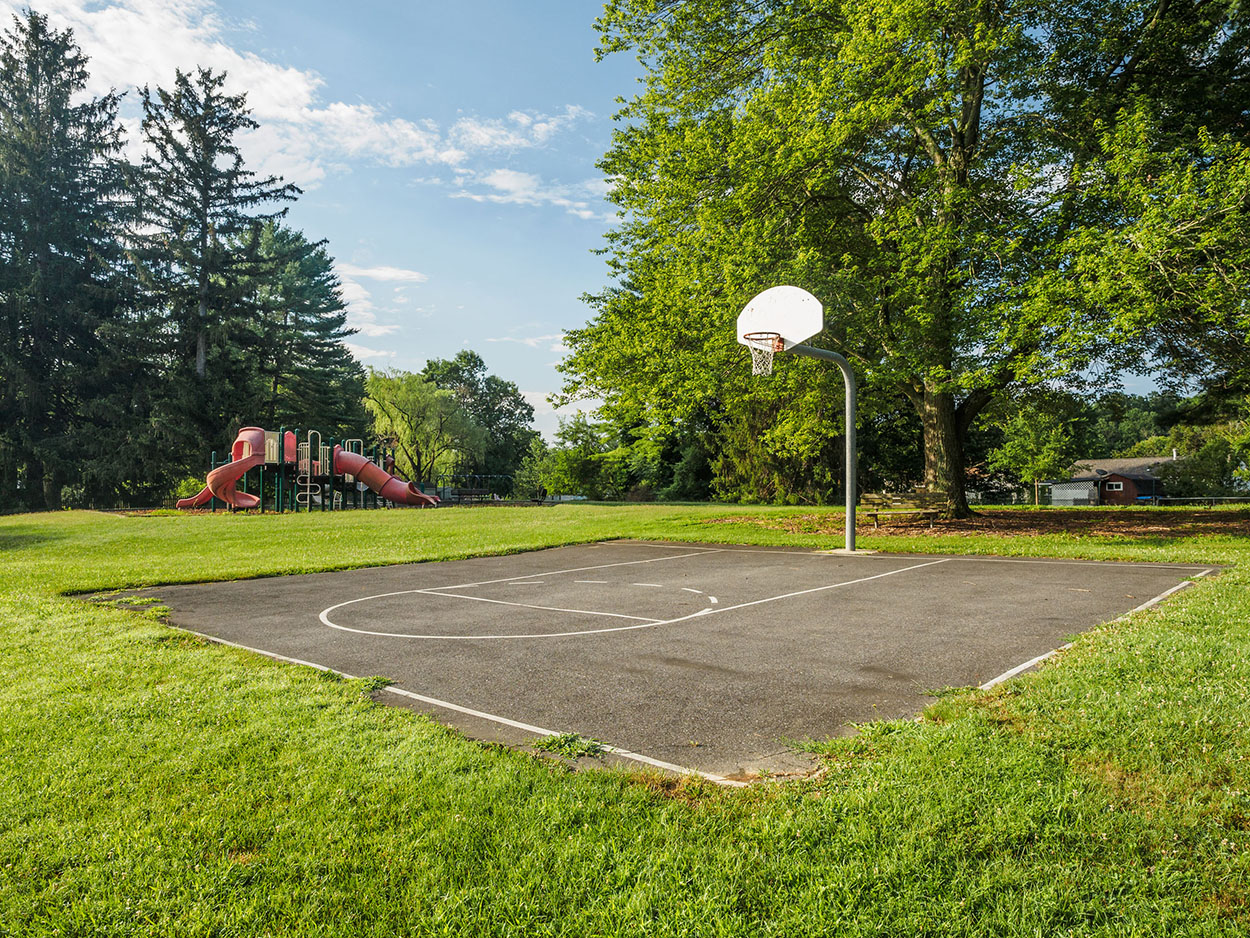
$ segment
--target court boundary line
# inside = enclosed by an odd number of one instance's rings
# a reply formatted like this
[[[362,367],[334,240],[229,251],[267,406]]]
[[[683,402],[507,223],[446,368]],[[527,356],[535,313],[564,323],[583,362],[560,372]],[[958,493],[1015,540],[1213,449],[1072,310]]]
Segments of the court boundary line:
[[[488,635],[438,635],[384,632],[352,628],[334,623],[329,618],[329,613],[344,606],[392,596],[417,594],[446,595],[426,589],[398,591],[346,601],[322,610],[318,617],[322,624],[344,632],[382,637],[429,640],[473,641],[562,638],[586,635],[628,631],[666,626],[758,605],[862,583],[948,562],[954,558],[942,558],[861,578],[787,593],[728,606],[706,607],[694,613],[666,620],[646,622],[635,625],[551,633]]]
[[[956,556],[940,556],[939,559],[858,579],[775,596],[714,610],[706,609],[691,615],[640,626],[631,626],[626,629],[672,624],[712,614],[851,585],[958,559],[1005,560],[1012,562],[1011,558],[983,558]],[[416,693],[393,684],[380,689],[394,695],[416,700],[440,708],[515,728],[541,736],[557,736],[558,732]],[[279,662],[308,667],[318,671],[335,674],[348,679],[358,679],[356,676],[318,663],[246,645],[184,627],[167,624],[169,628],[194,636],[213,644],[234,648],[263,656]],[[712,773],[663,761],[629,750],[604,744],[604,749],[620,758],[683,775],[700,777],[717,784],[732,787],[748,787],[747,783]],[[1109,622],[1117,622],[1157,605],[1172,595],[1196,584],[1197,580],[1217,571],[1217,567],[1207,567],[1194,574],[1192,579],[1183,581]],[[1066,644],[1019,665],[980,686],[980,690],[989,690],[1064,650],[1071,648],[1073,643]],[[353,600],[339,605],[346,605],[372,598],[410,593],[432,592],[427,589],[406,591]],[[1119,566],[1152,566],[1156,568],[1171,568],[1177,565],[1156,565],[1093,561],[1097,563],[1114,563]],[[600,566],[613,566],[652,562],[668,558],[655,558],[651,560],[626,562],[622,564],[609,564]],[[809,556],[817,556],[808,552],[778,551],[761,551],[765,553],[798,553]],[[729,552],[729,548],[718,548],[695,553]],[[511,577],[487,582],[504,582],[525,577]],[[663,543],[658,545],[639,543],[638,546],[664,547]],[[429,636],[433,638],[454,638],[454,636]],[[1201,565],[1192,565],[1184,568],[1191,569]],[[1023,560],[1018,562],[1048,562]],[[444,587],[440,589],[464,588],[460,587]],[[594,631],[619,631],[617,629]],[[1067,561],[1053,561],[1057,563],[1067,563]],[[339,606],[331,606],[327,612]]]
[[[1012,668],[978,687],[978,690],[988,691],[1054,656],[1073,647],[1074,642],[1068,642]],[[1213,572],[1215,568],[1207,568],[1194,575],[1193,580],[1185,580],[1125,613],[1111,620],[1106,625],[1122,621],[1132,615],[1154,607],[1170,596],[1195,584],[1197,580]]]
[[[392,684],[379,689],[391,694],[417,700],[434,706],[526,731],[544,738],[563,734],[555,731],[466,707],[413,692]],[[713,773],[656,759],[630,750],[601,743],[604,750],[625,759],[668,771],[681,776],[696,776],[726,787],[742,788],[749,787],[748,783]],[[360,679],[355,675],[313,662],[246,645],[179,626],[167,625],[167,627],[198,637],[210,643],[225,646],[260,655],[279,662],[307,667],[351,680]]]
[[[1092,565],[1153,569],[1203,570],[1204,565],[1200,563],[1184,564],[1174,564],[1146,561],[1126,561],[1078,559],[1013,557],[967,554],[911,554],[882,551],[859,551],[848,553],[841,549],[822,549],[800,550],[725,546],[704,550],[731,553],[754,553],[804,556],[822,559],[833,557],[849,557],[882,560],[928,557],[946,557],[950,559],[978,562],[1091,566]],[[687,546],[685,542],[651,542],[622,539],[618,540],[594,542],[598,546],[629,546],[662,548],[671,545]]]

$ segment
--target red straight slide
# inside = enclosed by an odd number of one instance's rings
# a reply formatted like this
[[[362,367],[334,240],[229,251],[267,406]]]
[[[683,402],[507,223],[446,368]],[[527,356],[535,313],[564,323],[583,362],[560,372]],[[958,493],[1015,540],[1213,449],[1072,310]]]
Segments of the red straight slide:
[[[440,502],[437,497],[425,494],[413,483],[402,480],[390,474],[362,455],[346,451],[335,445],[333,453],[335,473],[352,475],[381,497],[397,504],[405,504],[421,507],[434,507]]]

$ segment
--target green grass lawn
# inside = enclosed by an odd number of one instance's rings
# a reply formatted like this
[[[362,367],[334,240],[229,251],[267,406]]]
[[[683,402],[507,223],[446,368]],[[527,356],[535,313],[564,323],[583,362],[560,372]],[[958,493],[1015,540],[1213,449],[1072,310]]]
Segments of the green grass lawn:
[[[919,720],[870,724],[855,738],[813,744],[829,768],[815,779],[734,790],[613,770],[570,772],[558,760],[471,742],[412,712],[373,704],[370,680],[348,681],[187,637],[144,612],[82,603],[63,594],[170,582],[257,576],[506,552],[617,537],[831,547],[840,539],[807,531],[813,510],[652,506],[368,512],[290,516],[119,516],[79,512],[0,519],[0,936],[23,935],[900,935],[1246,935],[1250,918],[1250,534],[996,537],[983,534],[861,538],[861,546],[876,549],[1208,562],[1234,565],[1157,608],[1085,635],[1055,663],[989,692],[949,692]]]

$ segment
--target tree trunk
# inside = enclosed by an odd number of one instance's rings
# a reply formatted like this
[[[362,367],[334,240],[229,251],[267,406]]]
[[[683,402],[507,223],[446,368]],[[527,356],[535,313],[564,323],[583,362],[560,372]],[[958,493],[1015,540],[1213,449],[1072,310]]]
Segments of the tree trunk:
[[[46,509],[50,511],[57,511],[61,509],[64,484],[61,472],[56,468],[45,470],[42,481],[42,491]]]
[[[948,498],[947,516],[957,518],[969,517],[972,513],[966,501],[964,459],[957,418],[956,404],[952,393],[934,391],[925,387],[920,405],[925,463],[925,486],[929,492],[945,494]]]
[[[23,481],[22,504],[28,511],[40,511],[45,507],[43,485],[44,467],[42,461],[33,456],[26,459]]]
[[[0,510],[18,506],[18,475],[17,454],[14,448],[0,445]]]
[[[207,339],[207,301],[203,294],[203,288],[198,308],[196,343],[196,375],[202,379],[206,373]]]

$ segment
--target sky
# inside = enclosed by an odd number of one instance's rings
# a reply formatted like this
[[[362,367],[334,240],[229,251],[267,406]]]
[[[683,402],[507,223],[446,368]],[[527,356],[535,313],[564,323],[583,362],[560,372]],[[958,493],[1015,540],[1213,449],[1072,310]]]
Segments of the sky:
[[[431,358],[449,358],[465,347],[480,353],[491,373],[515,382],[536,409],[536,426],[550,438],[558,423],[546,396],[559,389],[563,332],[583,325],[593,312],[579,297],[606,284],[606,264],[594,253],[614,219],[602,174],[595,165],[610,144],[617,97],[633,95],[640,66],[625,56],[595,62],[597,3],[580,0],[476,0],[351,3],[332,0],[40,0],[32,5],[59,29],[70,28],[89,61],[91,92],[128,91],[122,112],[132,146],[138,147],[138,86],[172,87],[176,68],[208,67],[228,74],[227,91],[244,92],[259,128],[240,140],[250,169],[282,176],[305,190],[287,220],[313,240],[328,239],[356,334],[349,343],[363,364],[417,371]],[[4,26],[28,4],[0,0]]]

